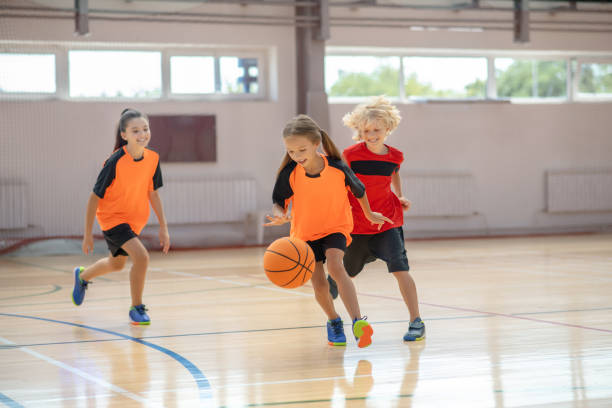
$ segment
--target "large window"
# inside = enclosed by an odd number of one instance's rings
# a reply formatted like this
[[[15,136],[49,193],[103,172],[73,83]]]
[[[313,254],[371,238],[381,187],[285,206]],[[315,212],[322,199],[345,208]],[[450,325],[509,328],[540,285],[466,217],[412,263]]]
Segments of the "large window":
[[[583,97],[598,98],[612,98],[612,62],[606,63],[582,62],[580,65],[580,79],[578,87],[579,96]]]
[[[504,58],[495,58],[495,64],[497,95],[500,98],[563,98],[567,96],[567,65],[565,60],[535,60]]]
[[[214,57],[210,56],[172,56],[170,59],[170,67],[171,77],[170,81],[171,87],[171,92],[177,94],[206,94],[215,92],[215,64]]]
[[[325,60],[325,75],[326,87],[328,95],[333,97],[337,96],[344,97],[366,96],[384,94],[388,96],[399,96],[399,83],[400,61],[399,57],[352,56],[327,56]]]
[[[69,51],[69,97],[84,98],[159,98],[161,94],[161,52],[137,51],[120,51],[81,50],[77,51]]]
[[[475,98],[482,99],[486,97],[487,63],[486,58],[436,57],[404,57],[403,61],[404,79],[404,91],[407,98],[435,98],[450,99]]]
[[[467,101],[472,100],[509,100],[520,103],[527,102],[552,103],[597,100],[612,100],[612,55],[586,57],[574,55],[570,52],[548,51],[428,50],[416,49],[413,56],[407,51],[393,55],[390,49],[349,49],[345,47],[329,47],[325,59],[325,81],[327,94],[332,102],[347,102],[356,98],[383,94],[399,102],[438,100]]]
[[[0,93],[38,93],[47,94],[56,92],[56,79],[55,58],[55,54],[29,54],[7,53],[0,53]]]

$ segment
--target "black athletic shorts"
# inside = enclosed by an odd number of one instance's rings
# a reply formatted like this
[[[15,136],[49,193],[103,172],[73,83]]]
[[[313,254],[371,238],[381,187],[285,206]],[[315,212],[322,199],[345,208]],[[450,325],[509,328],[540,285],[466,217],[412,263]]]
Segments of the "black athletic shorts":
[[[349,276],[354,277],[362,270],[365,264],[380,259],[387,263],[388,272],[409,271],[409,266],[404,245],[404,237],[402,227],[396,227],[377,234],[351,234],[352,240],[351,244],[347,249],[343,258],[344,266]]]
[[[104,237],[106,241],[108,247],[113,257],[121,255],[128,256],[127,252],[121,248],[127,241],[133,238],[138,236],[131,228],[129,224],[123,223],[103,232]]]
[[[325,253],[327,249],[332,248],[336,248],[346,252],[346,238],[343,234],[339,233],[333,233],[317,240],[307,242],[312,249],[314,253],[316,262],[325,262],[326,258]]]

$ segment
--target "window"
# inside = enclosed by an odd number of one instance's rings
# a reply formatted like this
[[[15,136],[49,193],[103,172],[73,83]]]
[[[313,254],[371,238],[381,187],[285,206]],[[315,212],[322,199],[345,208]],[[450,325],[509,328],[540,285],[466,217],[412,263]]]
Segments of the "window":
[[[261,96],[260,77],[260,57],[226,56],[171,55],[170,60],[170,89],[172,94],[195,95],[211,94],[222,95],[252,95]]]
[[[69,67],[69,96],[77,98],[161,98],[161,52],[147,51],[128,51],[81,50],[68,52]]]
[[[171,92],[177,94],[203,94],[215,92],[215,76],[214,57],[210,56],[173,56],[170,58],[171,86]]]
[[[32,54],[0,53],[0,93],[36,93],[51,94],[56,92],[56,81],[55,58],[55,54]]]
[[[404,91],[407,98],[433,98],[454,99],[473,98],[484,99],[486,95],[487,69],[487,58],[455,57],[404,57],[403,61],[404,79]]]
[[[226,56],[220,58],[220,71],[221,93],[236,94],[242,93],[247,94],[256,94],[259,90],[259,75],[258,60],[255,58],[243,58]]]
[[[383,95],[393,97],[399,96],[399,83],[400,61],[399,57],[357,56],[326,56],[325,61],[325,74],[326,90],[329,97],[347,97]]]
[[[580,97],[601,98],[612,98],[612,63],[602,63],[584,62],[580,64],[580,76],[578,88],[578,94]]]
[[[507,58],[495,58],[495,65],[497,96],[500,98],[563,98],[567,96],[567,72],[565,60],[531,60]]]

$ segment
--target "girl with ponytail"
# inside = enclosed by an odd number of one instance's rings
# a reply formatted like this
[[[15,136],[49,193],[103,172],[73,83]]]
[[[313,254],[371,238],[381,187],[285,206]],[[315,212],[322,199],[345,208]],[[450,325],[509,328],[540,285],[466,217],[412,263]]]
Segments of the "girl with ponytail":
[[[138,236],[149,218],[149,206],[153,207],[159,221],[159,238],[163,253],[167,253],[170,245],[168,230],[161,200],[156,190],[163,185],[158,153],[146,148],[151,138],[148,119],[141,113],[132,109],[125,109],[121,114],[118,124],[114,151],[104,164],[88,201],[85,218],[85,227],[82,248],[85,255],[93,251],[93,238],[92,233],[94,218],[98,220],[109,250],[109,254],[88,267],[75,267],[74,272],[74,286],[72,296],[73,303],[78,306],[82,304],[86,289],[93,278],[123,269],[129,256],[132,262],[130,272],[130,284],[132,303],[128,315],[132,325],[150,325],[150,319],[142,299],[149,258],[149,254]]]
[[[291,222],[291,236],[307,242],[315,254],[316,265],[311,280],[317,301],[327,316],[327,326],[328,344],[343,347],[346,343],[342,320],[335,309],[323,265],[326,260],[328,272],[337,283],[339,293],[353,323],[353,333],[360,347],[371,345],[373,329],[361,314],[355,288],[344,267],[342,261],[345,250],[350,243],[353,222],[347,189],[355,196],[364,212],[372,224],[379,226],[390,220],[381,214],[371,211],[363,184],[343,162],[339,151],[327,133],[318,126],[314,120],[305,115],[299,115],[287,123],[283,131],[283,142],[287,150],[278,172],[273,192],[273,215],[269,215],[267,226],[278,225]],[[325,155],[317,151],[321,145]]]

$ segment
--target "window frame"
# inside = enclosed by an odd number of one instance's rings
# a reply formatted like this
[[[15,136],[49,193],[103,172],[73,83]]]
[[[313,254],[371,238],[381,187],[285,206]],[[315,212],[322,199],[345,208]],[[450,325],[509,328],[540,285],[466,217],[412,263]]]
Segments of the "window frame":
[[[162,75],[166,74],[167,80],[161,82],[166,85],[162,90],[162,94],[165,94],[167,99],[188,101],[205,100],[213,100],[217,101],[226,100],[267,100],[269,96],[267,77],[268,68],[266,63],[268,53],[263,50],[246,50],[239,48],[223,48],[214,49],[206,48],[170,48],[164,51],[165,57],[162,58]],[[170,61],[171,57],[213,57],[215,66],[215,93],[175,93],[171,92],[171,70]],[[219,69],[219,62],[221,57],[254,58],[258,59],[258,92],[254,93],[224,93],[217,91],[217,83],[221,81]]]
[[[54,93],[10,92],[0,92],[0,101],[45,100],[56,100],[80,102],[148,102],[181,101],[261,101],[271,100],[275,91],[269,88],[274,84],[270,79],[271,72],[270,59],[273,53],[272,47],[256,47],[250,48],[231,46],[208,46],[184,44],[105,43],[97,42],[86,43],[0,40],[0,53],[31,54],[55,54],[55,80],[56,89]],[[150,98],[118,97],[70,97],[69,58],[69,51],[144,51],[161,53],[161,93],[159,97]],[[257,93],[241,94],[215,92],[210,94],[179,94],[170,92],[170,56],[214,56],[217,62],[219,57],[257,58],[258,64],[258,89]]]
[[[29,44],[22,45],[11,41],[0,42],[0,53],[5,54],[29,54],[54,55],[55,69],[55,92],[0,92],[0,101],[13,100],[50,100],[59,99],[59,95],[63,93],[64,89],[61,85],[63,80],[64,75],[60,71],[62,66],[61,61],[63,59],[61,47],[42,47]]]
[[[608,64],[612,65],[612,56],[606,57],[588,57],[578,57],[574,59],[575,63],[575,73],[572,78],[571,84],[573,93],[574,101],[579,102],[608,102],[612,101],[612,94],[604,95],[601,96],[585,94],[580,95],[579,88],[582,70],[582,64],[587,64],[591,63],[598,64]]]
[[[399,86],[400,90],[399,97],[388,97],[392,102],[406,104],[427,103],[500,103],[535,104],[549,104],[591,102],[611,102],[612,98],[604,97],[582,97],[578,95],[578,86],[580,79],[580,62],[596,62],[612,63],[612,52],[526,50],[522,51],[512,50],[438,49],[404,48],[351,47],[341,46],[327,46],[325,56],[394,56],[400,58]],[[462,98],[458,99],[442,98],[407,98],[403,89],[404,75],[403,69],[404,57],[462,57],[487,58],[487,67],[486,94],[485,98]],[[495,72],[495,62],[496,58],[508,58],[528,60],[565,60],[566,72],[566,95],[562,97],[528,97],[498,98],[497,93],[497,86]],[[362,103],[365,97],[344,97],[328,96],[329,104]],[[577,61],[576,70],[573,65]]]

